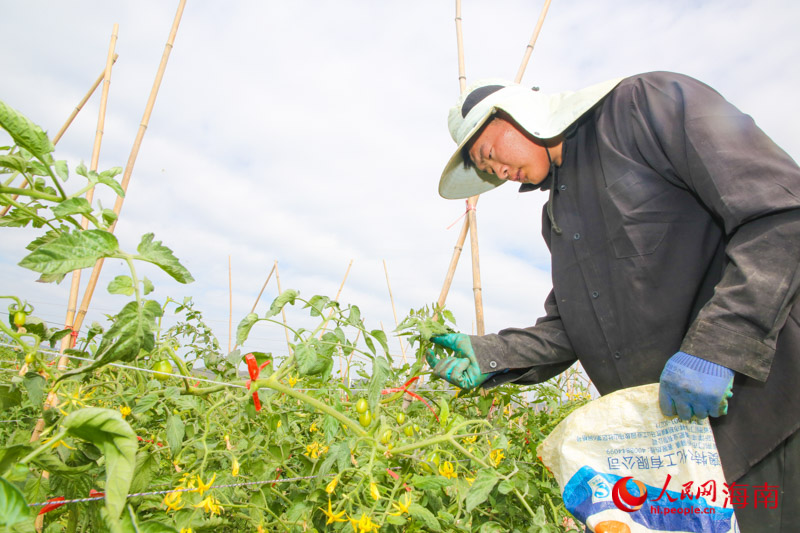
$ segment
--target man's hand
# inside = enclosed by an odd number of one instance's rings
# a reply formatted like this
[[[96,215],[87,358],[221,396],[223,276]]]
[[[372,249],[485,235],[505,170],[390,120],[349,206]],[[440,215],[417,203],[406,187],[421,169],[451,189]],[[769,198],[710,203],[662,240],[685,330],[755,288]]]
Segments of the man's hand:
[[[717,417],[727,414],[728,400],[733,395],[732,390],[734,372],[728,368],[683,352],[678,352],[667,361],[660,378],[659,401],[661,412],[668,417],[677,414],[681,420],[690,420],[693,416],[703,420],[706,416]]]
[[[457,333],[449,333],[444,335],[433,337],[431,341],[439,345],[452,350],[454,355],[439,359],[431,349],[427,355],[427,362],[431,366],[433,374],[463,389],[471,389],[479,386],[493,374],[482,374],[468,335]]]

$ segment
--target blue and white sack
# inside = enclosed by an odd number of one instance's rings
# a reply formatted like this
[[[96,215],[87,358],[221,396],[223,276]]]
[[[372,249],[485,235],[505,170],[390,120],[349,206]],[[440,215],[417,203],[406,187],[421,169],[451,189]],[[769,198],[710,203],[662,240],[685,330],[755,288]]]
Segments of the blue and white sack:
[[[538,447],[537,454],[555,476],[561,488],[566,508],[594,533],[660,532],[727,533],[739,531],[711,429],[708,420],[685,422],[662,414],[658,405],[658,383],[618,391],[595,400],[571,413]]]

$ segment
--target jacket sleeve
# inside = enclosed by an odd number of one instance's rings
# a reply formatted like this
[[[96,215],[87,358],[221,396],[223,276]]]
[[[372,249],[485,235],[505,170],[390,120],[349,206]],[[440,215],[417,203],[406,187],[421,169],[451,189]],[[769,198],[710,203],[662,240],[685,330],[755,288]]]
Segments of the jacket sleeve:
[[[637,125],[637,141],[647,145],[646,153],[663,153],[665,160],[656,155],[650,164],[676,185],[689,190],[724,230],[726,263],[713,295],[700,310],[684,337],[680,350],[722,365],[764,382],[769,373],[778,335],[784,324],[798,292],[800,256],[800,167],[745,115],[709,87],[688,77],[655,73],[651,78],[644,76],[632,88],[631,112]]]
[[[470,337],[481,371],[485,373],[508,371],[494,376],[483,385],[488,388],[510,381],[520,384],[533,384],[542,382],[566,370],[577,360],[565,331],[559,315],[552,289],[545,303],[546,315],[538,320],[534,326],[527,328],[510,328],[502,330],[496,334]]]

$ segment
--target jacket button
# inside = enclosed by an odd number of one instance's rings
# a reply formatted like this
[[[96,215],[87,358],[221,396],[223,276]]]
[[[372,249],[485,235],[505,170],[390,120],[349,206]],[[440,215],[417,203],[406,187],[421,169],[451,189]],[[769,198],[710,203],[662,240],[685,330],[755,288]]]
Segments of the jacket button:
[[[579,240],[581,238],[581,234],[579,233],[575,233],[573,237],[575,241],[576,240]]]
[[[621,353],[619,351],[615,351],[617,352],[614,352],[613,357],[616,359],[620,359],[621,357]]]
[[[591,294],[592,298],[596,299],[597,298],[599,297],[599,292],[595,291],[594,290]]]
[[[496,361],[490,361],[489,366],[493,369],[497,367],[497,365]]]
[[[558,188],[562,191],[565,191],[567,188],[567,186],[563,184]]]

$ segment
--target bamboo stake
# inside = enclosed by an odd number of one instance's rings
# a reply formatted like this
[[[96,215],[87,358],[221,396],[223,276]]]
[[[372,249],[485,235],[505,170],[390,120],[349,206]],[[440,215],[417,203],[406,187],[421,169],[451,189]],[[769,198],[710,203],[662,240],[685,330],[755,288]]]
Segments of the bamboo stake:
[[[347,268],[343,279],[339,287],[336,295],[335,300],[338,301],[351,268],[354,260],[351,260]],[[319,339],[323,335],[326,330],[327,324],[334,313],[334,309],[331,309],[321,329],[319,335]]]
[[[229,284],[229,333],[228,352],[231,353],[232,335],[232,283],[231,262],[231,258],[230,254],[228,258]]]
[[[86,103],[103,80],[105,75],[105,69],[104,72],[100,74],[90,89],[72,112],[57,134],[52,140],[52,144],[55,146]],[[0,217],[5,216],[12,206],[8,205],[0,213]],[[20,185],[20,188],[26,188],[28,185],[27,181],[23,181]],[[112,62],[116,62],[119,54],[114,54]],[[11,199],[16,200],[19,195],[14,195]]]
[[[275,266],[274,264],[268,275],[251,309],[250,314],[254,313],[258,303],[272,275],[275,271]],[[233,349],[235,350],[238,348],[238,344],[239,343],[235,344]]]
[[[451,260],[444,283],[437,302],[438,307],[444,306],[454,275],[465,242],[469,227],[469,220],[465,217],[463,225],[452,255]]]
[[[145,133],[166,67],[185,5],[186,0],[180,0],[179,4],[154,82],[148,99],[143,117],[123,174],[121,185],[122,189],[126,192],[141,143]],[[72,327],[74,331],[79,331],[86,314],[104,262],[102,257],[95,265],[90,277],[81,305]],[[125,197],[118,197],[115,202],[114,213],[119,216]],[[112,234],[119,219],[117,218],[109,229]]]
[[[461,0],[456,0],[456,15],[455,19],[457,40],[458,64],[460,92],[463,94],[466,89],[466,82],[463,43],[462,28],[461,5]]]
[[[104,131],[104,124],[110,85],[111,70],[116,56],[115,51],[119,25],[115,23],[112,30],[112,34],[104,73],[102,77],[103,81],[103,86],[91,162],[90,163],[90,170],[97,171],[102,138]],[[64,328],[70,328],[74,321],[80,287],[81,269],[73,271],[65,324]],[[70,335],[61,340],[61,353],[63,354],[66,349],[74,347],[76,340],[75,335]],[[58,361],[57,368],[62,371],[67,368],[68,358],[63,356]],[[93,200],[94,186],[86,192],[86,200],[91,204]],[[84,216],[81,223],[82,230],[87,230],[89,222],[88,218]]]
[[[385,260],[383,260],[383,265],[385,273],[386,278],[387,286],[389,293],[395,323],[396,329],[399,324],[398,322],[396,310],[389,278],[387,266]],[[407,359],[404,345],[401,338],[398,337],[404,364],[407,364]]]
[[[281,286],[277,259],[274,264],[276,278],[276,282],[278,287],[278,291],[279,295],[283,293]],[[291,343],[288,329],[284,327],[285,336],[286,336],[287,346],[290,356],[292,352],[291,347]],[[284,307],[281,311],[283,323],[285,327],[287,324],[286,316]]]
[[[485,335],[483,306],[482,301],[482,291],[480,274],[479,255],[477,228],[477,221],[475,209],[475,205],[477,201],[477,196],[468,199],[468,210],[467,217],[469,225],[473,280],[473,289],[476,313],[477,335]]]
[[[523,59],[515,78],[515,83],[520,83],[521,81],[531,54],[542,27],[545,18],[551,2],[551,0],[545,0],[545,2],[531,38],[526,48]]]

